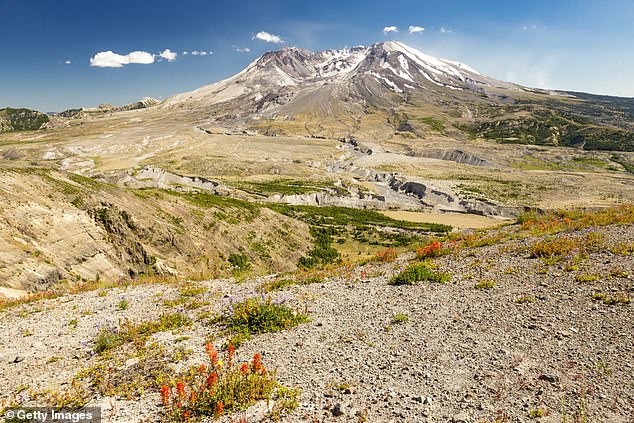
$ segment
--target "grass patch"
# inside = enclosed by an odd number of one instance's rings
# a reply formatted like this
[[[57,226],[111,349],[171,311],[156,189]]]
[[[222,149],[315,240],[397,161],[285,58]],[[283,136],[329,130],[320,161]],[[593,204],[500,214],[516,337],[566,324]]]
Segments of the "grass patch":
[[[101,354],[105,352],[116,348],[128,342],[133,342],[137,345],[144,344],[152,334],[171,330],[190,325],[192,322],[187,316],[181,313],[170,313],[166,314],[162,314],[157,321],[144,321],[137,324],[126,319],[117,326],[106,326],[101,328],[98,332],[94,340],[95,345],[94,350],[97,354]]]
[[[596,281],[600,279],[600,276],[596,274],[586,273],[582,273],[575,276],[575,281],[583,283],[587,283]]]
[[[535,302],[535,300],[533,297],[526,295],[522,295],[514,300],[514,302],[518,304],[531,303]]]
[[[426,264],[420,263],[422,264],[414,264],[407,267],[402,272],[390,279],[389,284],[392,285],[412,285],[419,282],[428,281],[435,283],[445,283],[450,280],[450,276],[448,273],[432,271]]]
[[[592,297],[594,300],[599,301],[606,305],[631,304],[631,298],[629,294],[625,293],[614,294],[614,295],[602,293],[595,293]]]
[[[267,293],[274,291],[278,291],[291,286],[300,285],[306,285],[318,283],[322,283],[325,281],[322,277],[316,276],[309,276],[307,277],[285,278],[280,278],[264,283],[260,285],[260,289]]]
[[[378,212],[371,210],[342,207],[293,206],[282,204],[269,204],[268,207],[277,212],[302,221],[310,225],[321,226],[325,225],[346,226],[350,225],[355,226],[363,226],[372,225],[396,228],[425,230],[432,232],[445,233],[451,231],[452,227],[448,225],[437,224],[433,223],[419,223],[393,219]]]
[[[487,290],[491,289],[495,287],[495,282],[490,280],[481,280],[483,281],[479,281],[475,286],[476,289],[483,290]]]
[[[394,315],[392,319],[392,324],[403,324],[408,322],[409,320],[409,316],[406,314],[400,313],[398,313]]]
[[[587,253],[599,251],[604,246],[604,235],[593,232],[589,232],[581,237],[561,236],[555,238],[551,237],[534,242],[529,249],[530,258],[540,258],[555,262],[559,261],[566,257],[572,257],[582,255]]]
[[[523,231],[529,231],[532,235],[553,234],[573,229],[578,230],[586,229],[595,226],[605,226],[614,224],[623,225],[634,223],[634,206],[630,205],[623,205],[595,211],[573,210],[566,210],[552,211],[544,213],[532,212],[523,213],[518,216],[517,222]]]

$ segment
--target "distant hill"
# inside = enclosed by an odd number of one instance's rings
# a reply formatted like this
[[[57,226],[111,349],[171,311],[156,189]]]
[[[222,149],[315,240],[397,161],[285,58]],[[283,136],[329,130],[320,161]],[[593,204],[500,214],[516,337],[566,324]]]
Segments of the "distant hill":
[[[39,129],[45,124],[49,122],[49,118],[47,114],[34,110],[23,108],[5,108],[0,110],[0,133],[33,130]]]

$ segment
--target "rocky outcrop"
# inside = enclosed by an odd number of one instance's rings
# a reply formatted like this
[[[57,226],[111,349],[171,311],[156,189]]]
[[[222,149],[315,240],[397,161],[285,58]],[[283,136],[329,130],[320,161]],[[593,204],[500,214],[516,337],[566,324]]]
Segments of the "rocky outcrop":
[[[119,182],[134,188],[143,188],[152,187],[166,189],[172,189],[178,191],[190,191],[193,189],[200,189],[217,194],[223,193],[227,190],[218,182],[201,177],[195,176],[186,176],[175,174],[153,166],[148,166],[136,171],[129,171]]]
[[[423,157],[432,158],[434,159],[452,161],[457,163],[470,165],[475,166],[494,166],[494,164],[484,159],[475,156],[467,152],[455,149],[456,150],[443,150],[429,151],[420,155]]]

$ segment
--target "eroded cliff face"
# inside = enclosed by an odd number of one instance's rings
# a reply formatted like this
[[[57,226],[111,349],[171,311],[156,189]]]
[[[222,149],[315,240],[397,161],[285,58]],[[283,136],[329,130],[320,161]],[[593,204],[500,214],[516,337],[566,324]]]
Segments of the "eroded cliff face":
[[[94,280],[98,278],[113,280],[147,274],[176,274],[186,277],[202,277],[219,274],[231,270],[225,260],[230,254],[245,252],[255,268],[270,272],[293,270],[297,259],[311,247],[307,226],[268,210],[230,201],[211,204],[189,198],[196,193],[178,194],[160,190],[127,190],[71,174],[39,168],[22,168],[0,171],[0,286],[19,290],[38,291],[45,290],[63,281]],[[256,250],[248,248],[253,243],[260,245]]]

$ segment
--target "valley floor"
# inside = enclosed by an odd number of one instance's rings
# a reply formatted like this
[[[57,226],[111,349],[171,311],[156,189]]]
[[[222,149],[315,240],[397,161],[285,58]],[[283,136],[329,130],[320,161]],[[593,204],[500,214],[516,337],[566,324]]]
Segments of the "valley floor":
[[[454,422],[590,421],[595,422],[632,422],[634,417],[634,313],[629,300],[634,293],[634,224],[568,230],[555,238],[600,240],[585,257],[563,257],[558,261],[529,257],[543,236],[503,237],[496,235],[516,233],[517,226],[473,236],[482,240],[429,262],[429,268],[451,274],[448,284],[425,282],[412,285],[389,286],[388,281],[416,259],[413,253],[402,254],[396,260],[344,267],[321,275],[315,283],[289,286],[266,294],[307,310],[310,321],[287,331],[257,335],[236,350],[237,361],[247,360],[258,352],[269,369],[277,368],[277,377],[284,386],[300,388],[299,404],[283,421]],[[0,310],[0,382],[2,398],[29,401],[29,397],[47,389],[71,392],[102,408],[108,422],[157,421],[164,413],[153,371],[161,367],[137,353],[95,354],[95,337],[102,328],[130,321],[147,320],[178,311],[193,322],[174,330],[154,333],[149,339],[168,353],[157,358],[173,366],[173,374],[204,361],[204,341],[211,340],[220,349],[225,341],[219,323],[211,317],[220,314],[233,301],[257,295],[261,287],[283,277],[249,278],[238,284],[234,279],[185,284],[150,284],[83,292],[11,307]],[[100,365],[114,367],[106,372],[111,395],[103,395],[94,383]],[[262,404],[247,410],[247,421],[255,421],[265,408]],[[90,370],[70,384],[81,368]],[[85,392],[74,393],[80,383]]]

